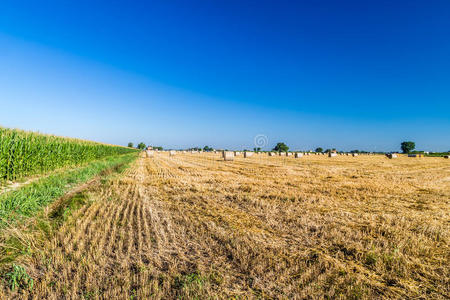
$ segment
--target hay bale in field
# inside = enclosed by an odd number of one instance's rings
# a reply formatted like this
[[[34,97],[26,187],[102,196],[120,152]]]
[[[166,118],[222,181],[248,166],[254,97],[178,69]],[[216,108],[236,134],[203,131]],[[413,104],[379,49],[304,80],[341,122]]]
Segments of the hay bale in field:
[[[244,158],[246,158],[250,157],[254,155],[254,152],[246,151],[244,153]]]
[[[154,151],[152,150],[146,150],[146,156],[147,158],[151,158],[154,157]]]
[[[172,150],[169,152],[170,157],[171,156],[175,156],[176,155],[176,151]]]
[[[449,159],[449,155],[445,155],[444,157],[445,159]]]
[[[396,153],[389,153],[385,155],[390,159],[397,158],[398,157]]]
[[[234,153],[230,151],[223,151],[222,155],[225,161],[233,161],[234,159]]]
[[[359,155],[357,153],[353,153],[352,156],[354,157]]]
[[[303,157],[303,153],[295,153],[295,158],[299,158]]]
[[[286,156],[287,155],[288,156],[292,156],[292,152],[287,152]]]
[[[328,157],[336,157],[337,155],[337,153],[333,152],[329,152],[328,155]]]
[[[408,154],[408,157],[420,158],[424,157],[424,154],[419,154],[421,153],[417,154]]]
[[[274,156],[276,155],[272,152],[268,152],[268,155],[270,156]]]
[[[234,156],[239,156],[241,153],[239,151],[235,151],[234,154]]]

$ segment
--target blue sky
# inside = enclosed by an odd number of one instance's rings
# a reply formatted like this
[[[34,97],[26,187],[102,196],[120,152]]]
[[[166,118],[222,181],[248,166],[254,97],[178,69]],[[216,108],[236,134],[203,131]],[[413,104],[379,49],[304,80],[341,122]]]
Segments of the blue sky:
[[[397,150],[401,141],[414,140],[418,149],[445,151],[450,149],[450,1],[324,1],[1,1],[0,6],[0,125],[119,144],[131,141],[177,148],[208,145],[220,148],[254,148],[254,136],[261,134],[267,136],[269,142],[265,149],[273,147],[276,142],[284,141],[293,149],[337,148],[343,150],[359,149],[385,151]]]

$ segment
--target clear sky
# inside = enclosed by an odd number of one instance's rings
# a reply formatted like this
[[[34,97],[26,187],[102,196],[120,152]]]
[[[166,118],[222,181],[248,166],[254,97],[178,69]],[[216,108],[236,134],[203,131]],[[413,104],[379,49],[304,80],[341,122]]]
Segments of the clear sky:
[[[4,1],[0,1],[0,125],[125,145],[129,141],[175,148],[210,145],[219,148],[254,148],[254,136],[261,134],[268,138],[267,150],[281,140],[294,149],[336,148],[342,150],[359,149],[381,151],[399,150],[400,141],[413,140],[419,150],[446,151],[450,149],[450,0],[362,1],[312,1],[166,1]]]

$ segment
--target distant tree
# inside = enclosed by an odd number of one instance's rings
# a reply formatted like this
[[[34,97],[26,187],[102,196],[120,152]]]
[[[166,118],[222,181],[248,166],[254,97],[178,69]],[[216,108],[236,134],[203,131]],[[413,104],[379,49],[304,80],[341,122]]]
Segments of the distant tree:
[[[273,151],[282,152],[288,152],[289,148],[285,143],[281,142],[279,142],[273,149]]]
[[[256,153],[261,151],[261,147],[256,147],[252,149],[255,151],[253,152],[257,152]]]
[[[414,150],[415,148],[415,143],[411,141],[405,141],[401,143],[401,148],[403,152],[404,153],[408,153]]]
[[[146,145],[142,142],[138,144],[137,149],[138,149],[142,150],[146,148]]]
[[[134,146],[132,142],[129,142],[128,145],[128,147],[133,148],[133,146]]]
[[[163,147],[159,146],[154,146],[153,149],[161,151],[163,150]]]
[[[354,150],[350,151],[350,153],[360,153],[360,151],[358,150]]]
[[[210,146],[205,146],[203,149],[203,151],[208,152],[213,151],[213,148],[209,147]]]
[[[323,152],[323,148],[319,147],[315,149],[315,152]]]

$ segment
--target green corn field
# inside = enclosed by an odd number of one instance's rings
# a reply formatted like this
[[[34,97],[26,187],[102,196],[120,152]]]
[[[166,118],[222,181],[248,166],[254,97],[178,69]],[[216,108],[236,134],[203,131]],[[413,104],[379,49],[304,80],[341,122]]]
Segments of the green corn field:
[[[63,167],[80,165],[85,163],[91,161],[109,156],[129,153],[137,150],[130,148],[104,144],[81,140],[54,136],[0,127],[0,181],[12,181],[32,175],[41,174]]]

